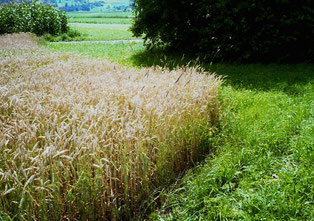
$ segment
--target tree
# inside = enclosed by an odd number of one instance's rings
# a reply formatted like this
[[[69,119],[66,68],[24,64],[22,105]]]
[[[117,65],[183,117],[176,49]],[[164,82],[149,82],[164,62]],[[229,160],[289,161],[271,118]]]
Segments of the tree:
[[[146,44],[154,47],[162,45],[172,49],[212,56],[217,53],[217,57],[225,60],[240,61],[275,61],[284,62],[313,60],[314,56],[314,1],[310,0],[303,0],[302,2],[295,0],[241,0],[237,1],[229,0],[201,0],[197,1],[191,0],[135,0],[135,22],[131,29],[135,36],[145,35]]]

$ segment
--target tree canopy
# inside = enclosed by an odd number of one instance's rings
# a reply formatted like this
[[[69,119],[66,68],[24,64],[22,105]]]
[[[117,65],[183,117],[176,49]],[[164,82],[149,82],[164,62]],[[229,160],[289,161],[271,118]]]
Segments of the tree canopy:
[[[314,2],[310,0],[299,1],[295,0],[242,0],[238,1],[226,0],[201,0],[197,1],[191,0],[135,0],[135,22],[132,28],[133,33],[137,36],[144,34],[147,45],[155,47],[161,45],[177,50],[205,55],[226,60],[255,62],[255,61],[278,62],[313,61],[314,52]]]

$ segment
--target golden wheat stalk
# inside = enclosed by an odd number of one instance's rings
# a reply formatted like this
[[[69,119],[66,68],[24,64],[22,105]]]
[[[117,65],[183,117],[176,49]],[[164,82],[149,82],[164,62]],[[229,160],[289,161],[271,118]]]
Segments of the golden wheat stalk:
[[[153,68],[138,70],[127,68],[101,60],[85,58],[77,55],[53,53],[38,47],[33,35],[25,34],[0,36],[0,189],[1,195],[0,202],[3,212],[12,216],[18,214],[23,217],[54,219],[84,217],[90,219],[102,219],[116,217],[118,213],[133,213],[140,204],[154,188],[167,182],[184,169],[204,151],[200,149],[202,133],[209,134],[212,122],[217,120],[217,90],[222,81],[213,75],[200,72],[198,68],[187,68],[170,71],[159,68]]]

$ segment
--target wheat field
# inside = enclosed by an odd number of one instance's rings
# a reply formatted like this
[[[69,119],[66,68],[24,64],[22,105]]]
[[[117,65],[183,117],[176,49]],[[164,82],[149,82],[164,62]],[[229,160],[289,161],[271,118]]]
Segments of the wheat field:
[[[184,68],[172,71],[156,68],[138,70],[124,67],[102,60],[92,59],[73,54],[65,54],[53,53],[38,46],[36,38],[29,34],[0,35],[0,217],[7,219],[32,220],[94,220],[127,219],[135,216],[144,200],[148,199],[152,191],[158,187],[168,185],[173,179],[203,156],[210,151],[209,140],[219,119],[217,95],[221,80],[212,74],[204,73],[199,68]]]

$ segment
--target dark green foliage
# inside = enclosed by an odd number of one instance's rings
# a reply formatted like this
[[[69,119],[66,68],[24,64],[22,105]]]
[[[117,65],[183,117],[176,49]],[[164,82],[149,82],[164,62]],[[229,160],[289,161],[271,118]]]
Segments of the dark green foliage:
[[[176,50],[180,50],[205,55],[211,59],[216,58],[235,61],[275,61],[284,62],[313,60],[314,56],[314,2],[311,0],[305,0],[301,2],[294,0],[243,0],[239,1],[225,0],[201,0],[197,1],[189,0],[135,0],[135,22],[132,28],[133,33],[137,36],[144,34],[149,46],[164,45]]]
[[[65,12],[59,11],[54,7],[33,1],[31,2],[24,2],[13,4],[0,5],[0,34],[8,33],[23,32],[31,32],[40,35],[47,33],[54,35],[57,35],[68,31],[67,18]]]
[[[50,34],[46,34],[42,36],[44,40],[51,42],[67,41],[71,41],[80,40],[81,38],[81,33],[79,31],[71,29],[68,29],[68,31],[57,36],[54,36]]]

